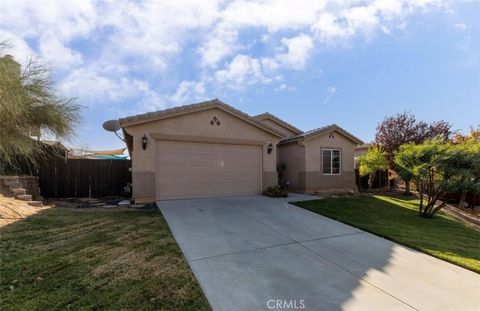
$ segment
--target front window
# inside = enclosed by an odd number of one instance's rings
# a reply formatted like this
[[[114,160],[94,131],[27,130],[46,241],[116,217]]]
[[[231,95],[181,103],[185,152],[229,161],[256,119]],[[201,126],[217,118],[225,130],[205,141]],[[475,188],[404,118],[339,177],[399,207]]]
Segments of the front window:
[[[322,170],[323,174],[328,175],[339,175],[341,170],[341,150],[339,149],[322,149]]]

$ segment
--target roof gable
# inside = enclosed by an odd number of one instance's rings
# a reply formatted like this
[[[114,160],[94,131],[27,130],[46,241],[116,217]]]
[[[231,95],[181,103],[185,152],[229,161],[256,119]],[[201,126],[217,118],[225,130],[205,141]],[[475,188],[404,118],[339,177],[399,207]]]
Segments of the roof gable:
[[[337,131],[338,132],[350,140],[357,144],[363,144],[363,141],[353,135],[347,131],[336,124],[326,126],[311,130],[295,136],[289,137],[285,139],[281,140],[279,144],[284,144],[296,141],[313,139],[317,137],[333,131]]]
[[[290,131],[297,135],[302,133],[304,132],[297,128],[283,120],[267,112],[260,114],[253,117],[255,119],[260,121],[268,119],[269,120]]]
[[[147,123],[153,122],[164,119],[176,117],[183,115],[217,108],[238,118],[252,125],[280,138],[284,137],[281,134],[245,113],[230,106],[217,99],[213,99],[213,100],[202,102],[195,104],[181,106],[159,111],[136,115],[118,119],[122,128]]]

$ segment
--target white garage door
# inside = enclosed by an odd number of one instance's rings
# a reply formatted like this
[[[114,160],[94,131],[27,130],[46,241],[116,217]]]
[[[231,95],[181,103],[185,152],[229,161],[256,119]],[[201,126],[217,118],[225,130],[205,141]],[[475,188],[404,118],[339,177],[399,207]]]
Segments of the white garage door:
[[[159,141],[157,145],[157,184],[156,197],[160,200],[182,198],[191,198],[236,195],[251,195],[261,193],[261,147],[255,146],[176,142]]]

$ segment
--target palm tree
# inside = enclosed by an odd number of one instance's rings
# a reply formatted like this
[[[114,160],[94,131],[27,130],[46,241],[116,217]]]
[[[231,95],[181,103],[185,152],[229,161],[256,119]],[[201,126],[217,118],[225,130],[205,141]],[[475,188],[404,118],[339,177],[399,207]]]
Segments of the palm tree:
[[[70,137],[73,133],[73,127],[79,119],[79,107],[72,99],[64,98],[54,93],[52,81],[48,78],[48,70],[32,58],[23,70],[13,57],[4,53],[7,47],[6,42],[0,42],[0,173],[15,166],[22,161],[27,161],[34,164],[43,151],[42,144],[31,138],[30,133],[32,129],[62,138]]]

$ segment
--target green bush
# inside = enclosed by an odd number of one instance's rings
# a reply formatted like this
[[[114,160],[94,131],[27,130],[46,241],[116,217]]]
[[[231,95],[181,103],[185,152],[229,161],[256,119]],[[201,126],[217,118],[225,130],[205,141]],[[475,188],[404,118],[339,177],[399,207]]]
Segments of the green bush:
[[[288,189],[284,187],[277,185],[278,186],[274,186],[268,187],[264,192],[263,190],[263,195],[270,197],[277,198],[284,197],[288,197]]]

